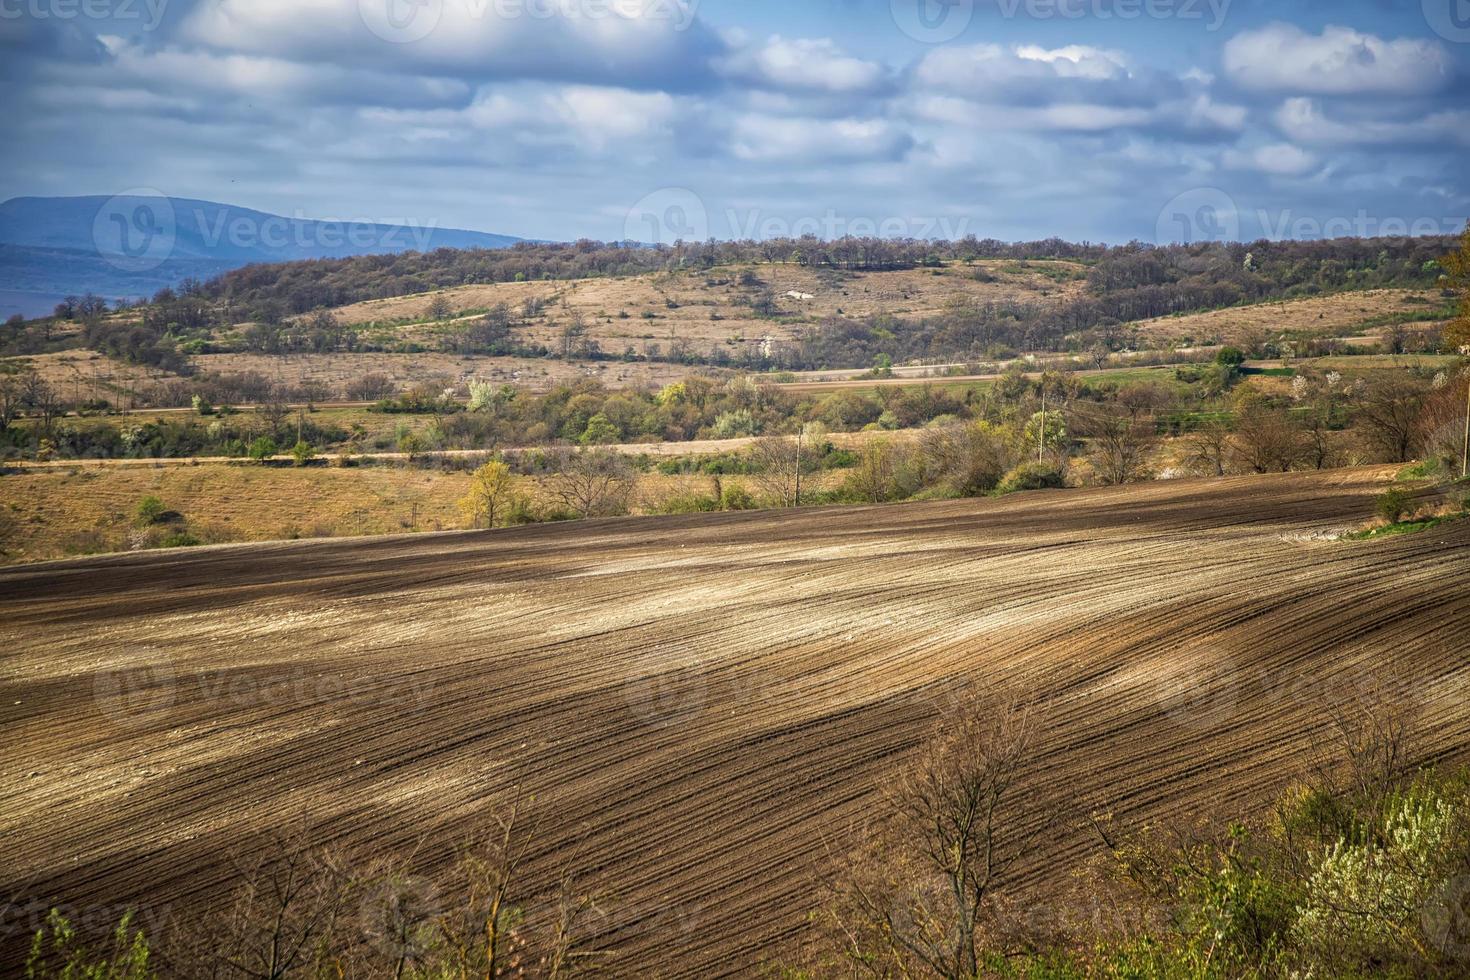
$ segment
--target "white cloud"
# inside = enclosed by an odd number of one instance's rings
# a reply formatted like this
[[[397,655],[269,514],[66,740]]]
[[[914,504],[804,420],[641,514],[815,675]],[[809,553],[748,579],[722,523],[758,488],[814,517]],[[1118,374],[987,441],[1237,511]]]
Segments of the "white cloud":
[[[1345,27],[1329,26],[1319,35],[1312,35],[1291,24],[1276,23],[1235,36],[1224,46],[1223,68],[1234,83],[1249,90],[1327,95],[1371,94],[1412,95],[1431,93],[1445,87],[1450,77],[1450,60],[1439,42],[1410,39],[1386,40]]]
[[[727,78],[765,88],[840,95],[875,91],[884,84],[889,72],[881,63],[862,60],[848,55],[829,39],[787,39],[774,35],[760,46],[743,48],[717,61],[717,67]]]
[[[196,7],[182,24],[177,37],[182,41],[212,48],[300,60],[325,59],[378,70],[484,78],[546,78],[560,81],[601,82],[640,87],[688,83],[707,72],[708,59],[722,49],[720,43],[692,17],[692,7],[676,3],[590,4],[470,0],[447,0],[405,7],[412,15],[402,22],[379,21],[378,4],[361,4],[356,0],[212,0]]]
[[[1121,55],[1095,48],[1074,46],[1051,50],[1033,46],[1005,47],[996,44],[939,47],[920,60],[914,70],[914,82],[922,88],[960,96],[979,101],[1009,101],[1019,97],[1032,100],[1045,98],[1047,93],[1038,87],[1062,79],[1075,79],[1090,82],[1115,81],[1128,78],[1129,73]]]
[[[1387,119],[1363,117],[1347,120],[1330,117],[1318,101],[1310,98],[1293,98],[1286,101],[1275,113],[1273,119],[1279,130],[1296,141],[1312,144],[1413,146],[1434,145],[1470,145],[1470,110],[1446,110],[1418,118],[1399,118]]]
[[[1252,151],[1229,150],[1224,156],[1225,165],[1234,169],[1255,171],[1275,176],[1300,176],[1318,168],[1320,162],[1316,156],[1289,143],[1278,143],[1260,147]]]
[[[741,160],[767,162],[809,162],[891,160],[900,158],[914,146],[914,140],[906,131],[884,119],[841,119],[787,118],[747,113],[735,120],[729,144],[734,156]]]

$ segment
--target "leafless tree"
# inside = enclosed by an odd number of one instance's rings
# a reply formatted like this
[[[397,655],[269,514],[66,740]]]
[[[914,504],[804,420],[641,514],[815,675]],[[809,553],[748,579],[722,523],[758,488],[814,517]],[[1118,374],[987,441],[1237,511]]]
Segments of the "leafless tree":
[[[962,496],[974,496],[991,491],[1018,459],[1020,455],[1003,432],[985,422],[955,423],[924,432],[919,448],[927,478],[942,485],[952,493]]]
[[[1419,418],[1429,394],[1429,388],[1419,381],[1403,376],[1379,379],[1369,384],[1362,398],[1357,417],[1369,443],[1388,462],[1405,462],[1412,458],[1419,445]]]
[[[631,496],[636,484],[636,473],[623,455],[610,448],[577,450],[562,449],[552,453],[550,462],[554,472],[545,480],[546,491],[563,507],[581,517],[614,516],[627,513]]]
[[[1187,464],[1196,472],[1214,476],[1224,476],[1230,453],[1230,431],[1228,426],[1217,420],[1210,420],[1185,437],[1184,444]]]
[[[396,389],[394,384],[388,376],[380,373],[369,373],[361,376],[349,384],[346,392],[349,399],[360,401],[375,401],[392,396]]]
[[[977,696],[968,698],[943,721],[934,738],[886,795],[889,817],[870,830],[857,854],[841,856],[841,868],[830,882],[831,900],[818,918],[821,932],[842,951],[854,975],[901,977],[924,975],[963,980],[976,977],[986,951],[1005,951],[1009,938],[998,914],[999,900],[1017,865],[1060,816],[1062,807],[1037,798],[1038,725],[1032,712],[1011,697]]]
[[[1244,469],[1257,473],[1288,472],[1304,458],[1303,432],[1286,411],[1263,404],[1251,404],[1238,414],[1233,443],[1233,454]]]
[[[334,956],[340,956],[346,945],[343,934],[345,914],[353,904],[354,890],[351,874],[338,856],[311,848],[303,831],[277,836],[259,855],[235,867],[239,883],[226,914],[180,936],[171,956],[184,974],[216,980],[279,980],[320,975]]]
[[[1080,415],[1075,423],[1077,430],[1089,443],[1088,457],[1100,481],[1107,484],[1122,484],[1132,482],[1146,475],[1150,456],[1159,441],[1156,419],[1147,407],[1120,402],[1090,406],[1085,414]]]
[[[764,495],[784,507],[798,506],[803,471],[810,471],[812,465],[810,445],[794,436],[766,436],[755,441],[750,447],[749,454],[754,470],[750,478]]]

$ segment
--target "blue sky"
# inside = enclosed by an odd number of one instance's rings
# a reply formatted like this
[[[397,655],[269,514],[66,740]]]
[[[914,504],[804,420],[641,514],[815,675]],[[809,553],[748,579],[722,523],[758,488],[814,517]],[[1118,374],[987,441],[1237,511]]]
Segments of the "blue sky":
[[[110,194],[147,189],[291,215],[471,228],[538,238],[773,237],[789,233],[1147,240],[1451,232],[1470,215],[1470,0],[1344,0],[1290,4],[1244,0],[211,0],[0,0],[0,70],[7,91],[0,196]]]

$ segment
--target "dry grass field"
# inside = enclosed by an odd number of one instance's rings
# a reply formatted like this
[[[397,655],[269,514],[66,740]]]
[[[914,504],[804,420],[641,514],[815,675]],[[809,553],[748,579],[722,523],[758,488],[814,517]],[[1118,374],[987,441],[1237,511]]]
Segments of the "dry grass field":
[[[367,352],[351,353],[273,355],[250,353],[197,355],[191,360],[201,370],[224,373],[257,372],[286,385],[298,385],[308,380],[322,382],[341,393],[349,383],[367,374],[384,374],[400,389],[421,383],[442,382],[446,387],[461,386],[472,378],[514,385],[532,391],[545,391],[558,384],[593,378],[610,388],[657,388],[688,376],[693,369],[684,365],[660,362],[568,361],[553,359],[471,356],[437,353],[401,354]],[[719,374],[718,369],[704,369],[704,373]]]
[[[888,507],[608,521],[493,532],[245,546],[98,558],[0,571],[0,713],[8,745],[0,775],[0,889],[83,908],[142,906],[142,920],[223,901],[233,864],[265,849],[266,833],[297,825],[351,853],[412,852],[417,872],[432,879],[518,784],[538,825],[525,900],[549,890],[567,863],[608,896],[595,940],[614,951],[606,967],[617,976],[747,977],[802,930],[827,842],[878,810],[883,781],[927,733],[957,684],[1012,682],[1048,708],[1042,740],[1050,778],[1035,807],[1070,799],[1131,821],[1241,812],[1283,789],[1326,737],[1322,702],[1372,683],[1395,683],[1421,706],[1431,753],[1463,761],[1469,745],[1470,524],[1366,543],[1317,540],[1324,532],[1365,520],[1392,470],[1375,468]],[[1090,851],[1088,832],[1065,820],[1028,859],[1023,876],[1036,912],[1059,898],[1036,884]],[[13,968],[25,937],[10,936],[2,962]]]
[[[162,463],[95,461],[91,463],[28,467],[0,478],[0,564],[55,559],[86,553],[129,550],[140,500],[153,495],[182,517],[190,533],[209,543],[243,542],[355,536],[455,529],[466,526],[458,502],[468,490],[468,474],[395,465],[342,468],[318,466],[304,469],[210,462],[166,461]],[[656,471],[640,475],[633,509],[644,513],[671,497],[692,492],[710,493],[709,477],[663,475]],[[712,452],[739,448],[750,440],[733,440],[720,443],[686,443],[628,447],[629,451]],[[842,472],[813,475],[812,489],[824,489],[841,481]],[[741,477],[724,477],[724,485],[759,490]],[[523,489],[541,502],[534,481],[523,481]],[[833,441],[855,445],[859,435]]]
[[[1311,333],[1326,337],[1347,335],[1358,331],[1375,318],[1399,315],[1411,315],[1440,308],[1444,301],[1434,290],[1383,289],[1341,293],[1307,299],[1276,302],[1140,321],[1132,325],[1155,343],[1184,340],[1198,344],[1238,343],[1255,335],[1275,336],[1285,332]]]
[[[441,295],[455,312],[484,309],[502,302],[518,310],[532,297],[545,305],[545,313],[517,334],[521,339],[553,345],[561,328],[575,313],[583,316],[589,336],[615,355],[631,345],[641,353],[649,343],[691,342],[701,353],[717,342],[755,342],[766,336],[788,340],[795,328],[752,314],[749,298],[770,291],[783,317],[809,323],[831,316],[864,316],[881,312],[909,319],[940,313],[955,300],[1057,302],[1076,296],[1083,288],[1084,266],[1062,261],[1026,262],[984,262],[942,268],[871,272],[848,272],[779,264],[748,267],[760,284],[741,285],[741,267],[568,281],[472,285],[426,294],[369,301],[340,308],[334,312],[344,324],[418,323],[390,328],[395,335],[413,336],[446,328],[430,322],[429,305]],[[791,298],[787,293],[801,293],[811,299]],[[976,280],[977,270],[993,281]]]

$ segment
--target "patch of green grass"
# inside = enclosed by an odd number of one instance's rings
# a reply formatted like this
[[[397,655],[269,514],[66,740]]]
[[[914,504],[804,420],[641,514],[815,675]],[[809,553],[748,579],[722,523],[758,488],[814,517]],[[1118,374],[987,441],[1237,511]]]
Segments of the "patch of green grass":
[[[1344,536],[1344,540],[1368,540],[1417,533],[1440,526],[1470,519],[1470,514],[1462,513],[1414,521],[1399,522],[1368,530],[1350,533]]]

